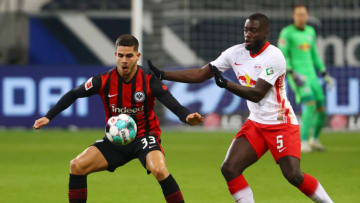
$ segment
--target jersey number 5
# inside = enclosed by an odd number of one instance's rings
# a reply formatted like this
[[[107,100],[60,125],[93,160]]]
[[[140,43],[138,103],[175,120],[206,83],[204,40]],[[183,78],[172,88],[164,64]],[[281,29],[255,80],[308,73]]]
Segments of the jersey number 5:
[[[279,149],[283,148],[283,135],[278,135],[276,138],[277,145],[277,149]]]

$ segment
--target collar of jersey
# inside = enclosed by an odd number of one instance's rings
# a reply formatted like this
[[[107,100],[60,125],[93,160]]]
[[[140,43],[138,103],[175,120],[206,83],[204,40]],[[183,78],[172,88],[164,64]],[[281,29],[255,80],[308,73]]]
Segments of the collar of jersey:
[[[256,52],[258,53],[252,54],[251,51],[249,52],[251,57],[254,58],[262,53],[262,52],[271,44],[267,41],[264,46],[259,50],[261,51]]]
[[[132,78],[127,82],[124,80],[123,79],[120,75],[117,70],[117,68],[115,68],[115,70],[118,76],[121,80],[122,83],[129,84],[134,80],[136,80],[136,77],[138,73],[140,67],[138,65],[137,68],[136,72],[133,77],[134,78]]]

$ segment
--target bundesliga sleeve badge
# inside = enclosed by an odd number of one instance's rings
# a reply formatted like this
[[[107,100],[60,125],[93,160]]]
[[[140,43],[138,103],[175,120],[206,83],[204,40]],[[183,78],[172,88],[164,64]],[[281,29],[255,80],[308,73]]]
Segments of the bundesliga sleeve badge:
[[[85,84],[85,89],[86,91],[92,88],[93,87],[92,78],[94,77],[92,77],[88,79]]]

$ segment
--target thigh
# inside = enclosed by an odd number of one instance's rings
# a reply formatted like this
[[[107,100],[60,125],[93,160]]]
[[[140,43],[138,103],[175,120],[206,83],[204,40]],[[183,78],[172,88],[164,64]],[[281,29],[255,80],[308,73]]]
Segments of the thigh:
[[[115,171],[117,167],[121,166],[125,164],[136,157],[133,152],[136,147],[135,142],[135,141],[127,145],[121,146],[115,145],[110,142],[107,138],[103,138],[102,140],[99,140],[92,145],[97,148],[101,153],[107,162],[108,166],[107,170],[111,172]]]
[[[229,148],[225,157],[225,159],[223,163],[223,167],[232,169],[232,171],[235,171],[239,174],[233,173],[230,174],[225,177],[227,181],[233,180],[233,179],[237,177],[248,167],[254,163],[258,160],[257,155],[255,151],[249,142],[244,136],[241,136],[234,139]]]
[[[268,149],[264,138],[260,129],[256,126],[254,122],[250,120],[247,120],[243,125],[240,131],[239,131],[235,137],[236,138],[242,137],[246,138],[247,141],[250,145],[251,147],[255,152],[258,160],[259,159],[260,159]]]
[[[299,187],[303,181],[304,179],[304,175],[300,167],[300,161],[297,157],[291,156],[286,156],[284,157],[280,158],[278,162],[281,169],[282,173],[287,180],[292,184],[297,187]]]
[[[280,158],[278,161],[280,167],[284,175],[285,174],[289,174],[293,172],[300,172],[300,159],[296,158],[298,157],[290,156],[287,156]]]
[[[145,158],[146,160],[146,166],[147,170],[151,171],[155,168],[166,168],[165,156],[164,155],[161,151],[157,150],[153,150],[155,151],[151,151],[148,153],[147,154]]]
[[[278,125],[269,125],[263,129],[264,133],[264,137],[269,148],[276,162],[281,158],[287,156],[293,156],[299,159],[301,158],[301,148],[300,133],[299,126],[290,124],[282,124]]]
[[[311,83],[311,87],[313,94],[314,92],[314,97],[316,101],[317,108],[325,107],[325,97],[323,89],[318,80],[319,79],[314,79]]]
[[[165,157],[163,153],[161,151],[157,150],[154,150],[147,153],[146,158],[146,169],[151,172],[158,181],[159,181],[163,180],[169,176],[169,174],[168,170],[166,166]]]
[[[99,150],[99,149],[94,146],[90,146],[81,153],[74,159],[79,167],[83,169],[85,174],[88,174],[92,172],[101,171],[107,169],[108,165],[108,164],[102,153]],[[71,173],[75,173],[72,170]]]
[[[136,144],[135,155],[139,160],[145,169],[148,169],[148,165],[147,160],[148,162],[147,156],[150,152],[154,151],[158,151],[159,153],[164,154],[163,149],[161,146],[161,141],[158,135],[145,135],[137,140]],[[148,175],[150,173],[149,169],[148,171]]]

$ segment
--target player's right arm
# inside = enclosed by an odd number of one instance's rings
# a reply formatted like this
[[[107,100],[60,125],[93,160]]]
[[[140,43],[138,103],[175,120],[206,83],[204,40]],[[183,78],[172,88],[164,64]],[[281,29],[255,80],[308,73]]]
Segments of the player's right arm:
[[[213,77],[213,73],[210,70],[210,68],[208,64],[204,66],[201,68],[197,68],[184,70],[176,71],[163,71],[158,68],[152,64],[152,63],[149,59],[148,61],[148,65],[149,67],[158,79],[163,80],[163,79],[172,81],[188,83],[200,83],[204,81]]]
[[[213,77],[214,75],[209,64],[204,65],[202,68],[189,69],[185,70],[177,71],[164,71],[160,70],[154,66],[151,62],[152,61],[148,61],[149,68],[150,68],[158,79],[162,80],[162,79],[179,82],[190,83],[199,83],[209,79]],[[230,68],[231,68],[231,61],[230,56],[233,51],[237,46],[238,45],[236,45],[229,48],[222,52],[220,56],[216,59],[217,67],[223,72]]]
[[[82,84],[75,88],[74,88],[61,97],[59,101],[49,110],[45,116],[40,118],[36,120],[33,126],[34,129],[38,129],[48,124],[54,117],[67,108],[76,101],[76,99],[84,97],[88,97],[90,96],[98,93],[100,89],[101,85],[101,76],[99,75],[94,77],[93,77],[88,80]]]

